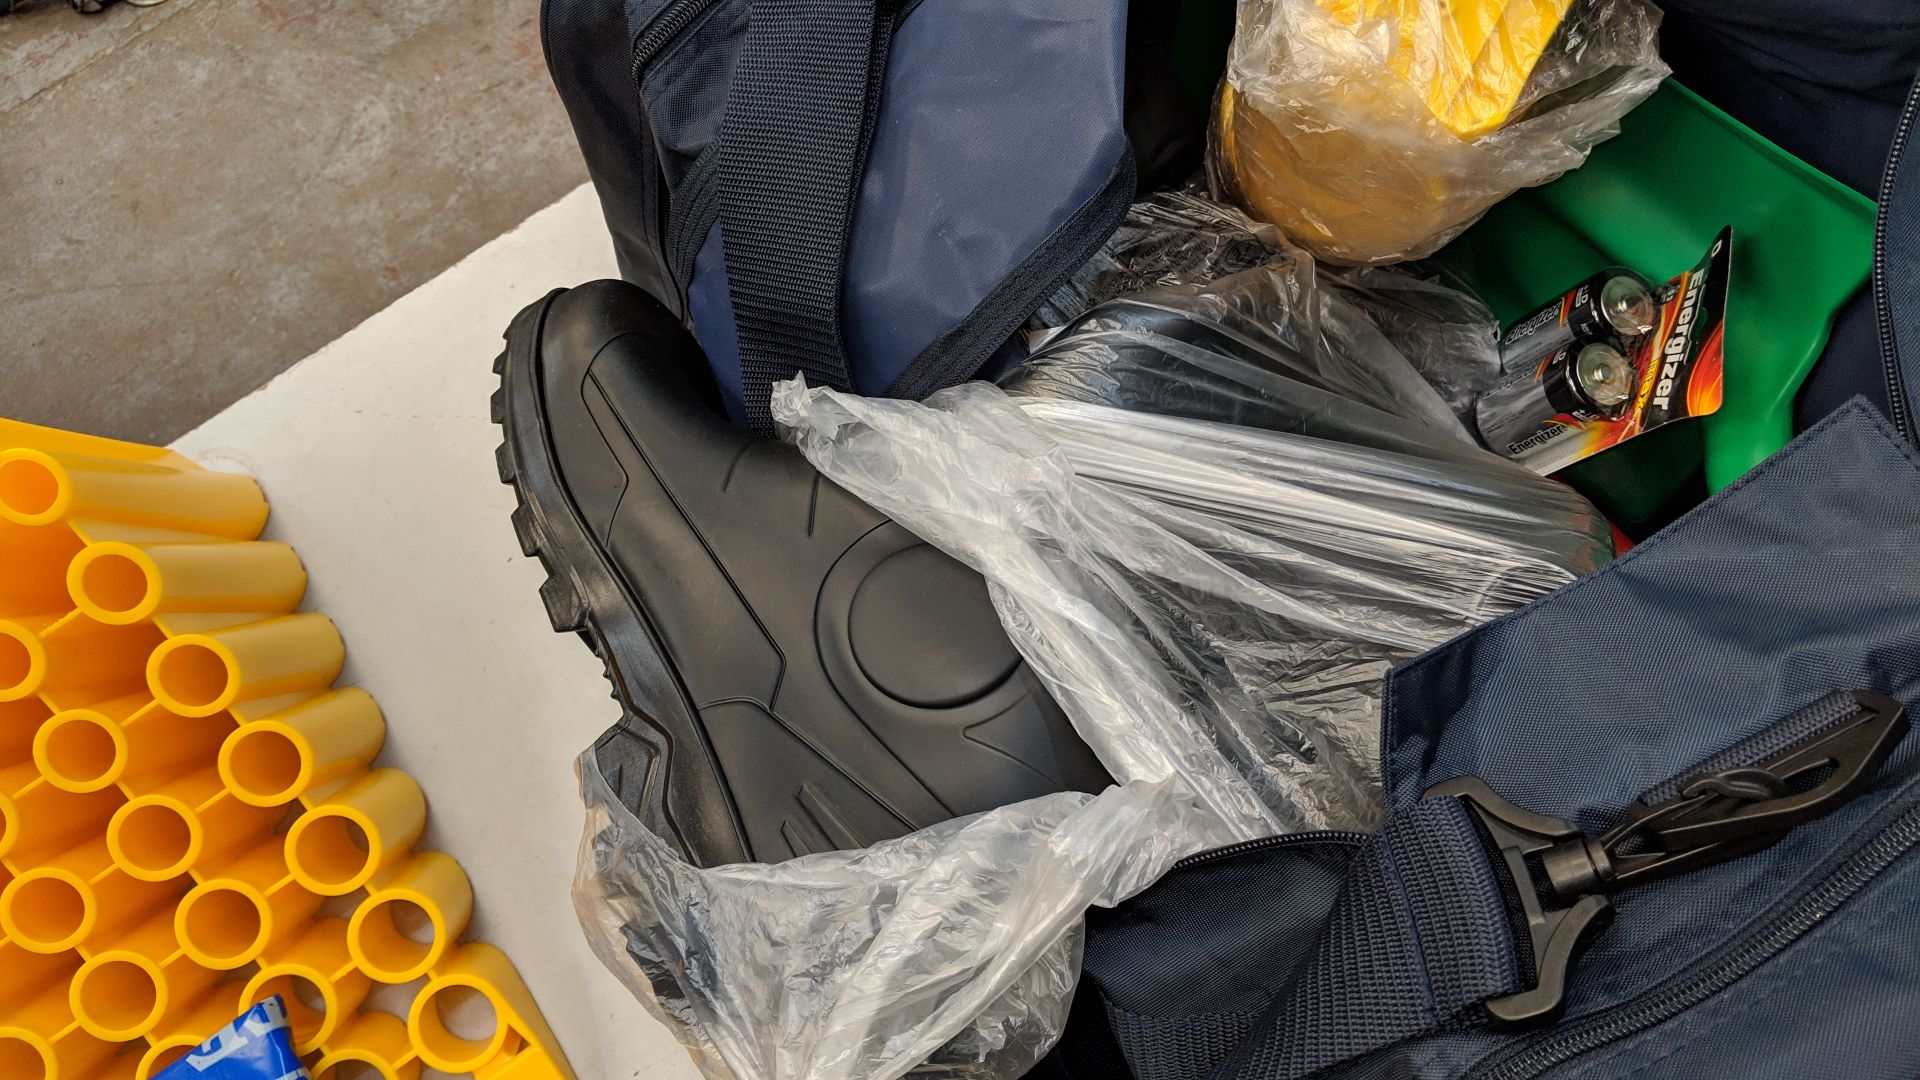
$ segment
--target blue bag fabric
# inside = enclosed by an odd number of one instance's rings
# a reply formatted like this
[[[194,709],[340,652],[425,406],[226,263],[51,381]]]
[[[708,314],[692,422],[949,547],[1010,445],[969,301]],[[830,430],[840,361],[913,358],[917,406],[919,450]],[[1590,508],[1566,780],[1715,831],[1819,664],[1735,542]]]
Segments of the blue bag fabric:
[[[1920,460],[1911,405],[1920,386],[1920,167],[1905,146],[1920,116],[1919,88],[1904,110],[1883,196],[1873,289],[1889,418],[1855,398],[1750,474],[1605,569],[1397,668],[1388,680],[1382,739],[1389,817],[1380,834],[1325,833],[1283,837],[1198,856],[1113,912],[1090,912],[1082,987],[1061,1046],[1032,1076],[1071,1080],[1279,1080],[1291,1077],[1643,1080],[1920,1077],[1920,957],[1909,919],[1920,898],[1920,735],[1899,741],[1866,790],[1762,850],[1613,893],[1612,922],[1579,953],[1553,1022],[1503,1026],[1461,994],[1492,1004],[1539,981],[1539,953],[1516,920],[1504,945],[1493,916],[1525,907],[1517,882],[1496,899],[1481,884],[1497,844],[1471,844],[1421,796],[1434,786],[1473,776],[1511,803],[1598,834],[1641,799],[1657,803],[1703,766],[1734,764],[1821,724],[1835,693],[1871,689],[1920,707]]]
[[[1197,111],[1170,113],[1129,84],[1129,7],[1120,0],[548,0],[542,18],[548,61],[600,194],[624,275],[687,316],[707,353],[727,412],[738,422],[770,426],[764,403],[771,382],[799,371],[813,381],[870,395],[918,397],[969,378],[1013,348],[1012,337],[1029,314],[1112,233],[1136,193],[1135,152],[1128,133],[1129,105],[1185,126],[1195,154],[1202,128]]]
[[[1920,735],[1900,742],[1865,791],[1761,851],[1614,892],[1612,922],[1574,962],[1563,1015],[1549,1025],[1495,1025],[1481,1003],[1524,991],[1537,978],[1540,953],[1509,933],[1515,898],[1487,885],[1492,856],[1452,799],[1422,799],[1432,785],[1471,775],[1522,808],[1563,818],[1592,835],[1612,825],[1637,798],[1670,798],[1673,778],[1724,765],[1730,747],[1762,755],[1821,721],[1834,691],[1872,689],[1920,703],[1920,453],[1865,403],[1854,402],[1685,518],[1598,573],[1397,668],[1389,678],[1384,737],[1390,818],[1380,834],[1302,834],[1199,856],[1115,911],[1090,913],[1082,995],[1102,1022],[1070,1024],[1060,1052],[1038,1075],[1176,1080],[1278,1080],[1295,1077],[1886,1078],[1920,1076],[1920,952],[1903,917],[1920,899]]]
[[[1920,62],[1920,10],[1909,0],[1749,0],[1735,5],[1719,0],[1665,0],[1660,49],[1680,81],[1790,153],[1871,198],[1878,198],[1888,177],[1888,148],[1913,113],[1907,103]],[[1839,313],[1823,356],[1803,386],[1796,402],[1796,426],[1803,430],[1858,394],[1889,412],[1872,289],[1857,294]]]
[[[1517,804],[1594,829],[1605,827],[1643,791],[1836,689],[1876,688],[1908,703],[1920,702],[1920,454],[1870,409],[1855,402],[1675,526],[1593,576],[1396,670],[1389,681],[1387,764],[1392,805],[1409,805],[1429,784],[1455,776],[1478,775]],[[1853,1077],[1920,1076],[1920,949],[1892,947],[1885,911],[1920,900],[1920,737],[1902,743],[1868,792],[1825,818],[1795,829],[1773,849],[1616,894],[1617,919],[1580,959],[1565,1019],[1543,1031],[1518,1035],[1489,1029],[1426,1040],[1394,1051],[1413,1075]],[[1830,1041],[1849,1032],[1845,1057],[1811,1061],[1803,1046]],[[1713,970],[1727,974],[1669,1002],[1660,993]],[[1878,844],[1889,861],[1862,881],[1875,859],[1858,855]],[[1845,887],[1859,891],[1809,906],[1808,896]],[[1778,925],[1794,910],[1812,922]]]

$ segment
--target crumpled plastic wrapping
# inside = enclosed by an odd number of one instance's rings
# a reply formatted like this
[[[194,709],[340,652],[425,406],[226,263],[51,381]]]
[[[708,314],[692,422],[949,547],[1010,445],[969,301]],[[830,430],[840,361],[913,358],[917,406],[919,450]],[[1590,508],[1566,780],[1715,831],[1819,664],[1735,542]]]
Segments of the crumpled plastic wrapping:
[[[1581,164],[1592,147],[1617,132],[1617,121],[1653,91],[1668,70],[1657,54],[1658,9],[1640,0],[1244,0],[1216,112],[1208,159],[1213,192],[1279,229],[1318,257],[1349,263],[1379,263],[1424,257],[1460,233],[1494,203],[1519,188],[1542,184]]]
[[[883,1080],[904,1075],[1005,1080],[1024,1074],[1061,1032],[1077,975],[1080,913],[1142,890],[1186,854],[1299,828],[1366,828],[1380,817],[1379,694],[1384,668],[1597,567],[1611,552],[1604,523],[1575,493],[1475,447],[1441,396],[1365,315],[1317,283],[1310,260],[1293,257],[1203,288],[1161,289],[1086,312],[1006,389],[975,382],[918,402],[861,398],[787,382],[774,387],[773,412],[788,437],[829,477],[984,574],[1006,630],[1119,784],[1096,796],[1063,792],[948,823],[860,851],[819,854],[779,864],[693,868],[620,806],[587,753],[579,761],[589,818],[574,891],[579,915],[597,952],[681,1037],[710,1076],[749,1080]]]
[[[1198,191],[1161,191],[1133,204],[1111,237],[1027,321],[1031,331],[1057,329],[1098,304],[1150,288],[1180,285],[1204,285],[1219,278],[1267,264],[1286,246],[1276,227],[1254,220],[1236,208],[1212,201]]]
[[[1324,268],[1284,239],[1274,226],[1255,221],[1238,209],[1188,191],[1158,192],[1131,206],[1125,222],[1099,252],[1058,289],[1027,324],[1037,353],[1064,327],[1096,306],[1159,288],[1192,286],[1201,297],[1228,291],[1221,279],[1262,267],[1285,278],[1279,284],[1322,292],[1313,304],[1271,305],[1264,330],[1279,342],[1298,342],[1328,324],[1337,340],[1323,343],[1330,352],[1343,356],[1355,337],[1382,338],[1410,362],[1457,416],[1467,419],[1477,398],[1500,378],[1499,322],[1479,299],[1442,281],[1439,270],[1426,266]],[[1246,423],[1232,414],[1218,413],[1210,418]],[[1078,327],[1084,349],[1087,327]],[[1297,298],[1300,289],[1279,289]]]
[[[1444,282],[1439,271],[1426,264],[1415,263],[1392,267],[1351,267],[1327,273],[1323,279],[1328,291],[1365,312],[1385,339],[1433,386],[1457,417],[1469,418],[1477,399],[1501,377],[1498,321],[1481,300]]]
[[[1331,441],[1334,427],[1387,438],[1362,415],[1310,415],[1315,437],[1127,410],[1082,401],[1018,397],[978,382],[944,391],[922,403],[858,398],[787,383],[775,388],[774,414],[820,471],[984,575],[1003,625],[1108,770],[1119,780],[1177,780],[1244,837],[1303,829],[1369,828],[1379,815],[1378,734],[1381,678],[1388,667],[1599,567],[1611,551],[1604,521],[1575,493],[1459,441],[1394,451]]]
[[[822,853],[779,863],[696,868],[643,826],[609,789],[590,751],[578,759],[588,819],[574,889],[577,913],[598,956],[682,1040],[707,1077],[746,1080],[880,1080],[907,1075],[965,1080],[1001,1080],[1025,1073],[1060,1035],[1078,976],[1082,913],[1090,905],[1111,905],[1151,884],[1179,858],[1238,838],[1175,784],[1131,783],[1099,794],[1061,793],[949,822],[858,851]]]

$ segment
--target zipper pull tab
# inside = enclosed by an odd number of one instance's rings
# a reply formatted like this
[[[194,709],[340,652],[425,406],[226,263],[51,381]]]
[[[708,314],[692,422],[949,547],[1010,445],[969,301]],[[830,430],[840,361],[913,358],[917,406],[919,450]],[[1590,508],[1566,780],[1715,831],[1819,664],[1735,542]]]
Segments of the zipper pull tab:
[[[1871,690],[1852,691],[1855,709],[1852,717],[1750,765],[1700,773],[1680,782],[1677,796],[1654,804],[1635,802],[1620,822],[1596,840],[1610,864],[1608,890],[1677,873],[1758,851],[1780,840],[1791,828],[1818,818],[1847,803],[1868,787],[1910,726],[1900,702]]]
[[[1501,798],[1477,777],[1461,777],[1429,787],[1422,798],[1458,797],[1473,811],[1491,851],[1498,853],[1530,937],[1534,984],[1528,989],[1485,1003],[1495,1020],[1518,1024],[1549,1020],[1565,1006],[1565,984],[1580,946],[1609,923],[1614,912],[1604,893],[1711,865],[1770,847],[1794,827],[1832,812],[1864,790],[1910,727],[1901,703],[1875,691],[1857,690],[1839,719],[1823,723],[1810,735],[1752,761],[1714,766],[1655,790],[1672,796],[1633,804],[1618,824],[1596,837],[1587,836],[1564,820],[1531,813]]]

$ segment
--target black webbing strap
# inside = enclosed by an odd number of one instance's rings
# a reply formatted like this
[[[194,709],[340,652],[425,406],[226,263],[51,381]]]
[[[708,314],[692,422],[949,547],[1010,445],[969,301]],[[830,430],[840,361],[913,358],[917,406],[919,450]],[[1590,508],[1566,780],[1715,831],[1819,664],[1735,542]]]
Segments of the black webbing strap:
[[[720,140],[720,211],[731,302],[738,330],[745,405],[751,425],[765,433],[772,430],[769,400],[772,382],[801,372],[810,384],[853,390],[839,316],[843,269],[868,132],[871,92],[883,66],[885,43],[874,0],[753,0],[743,46],[729,91]]]
[[[1522,992],[1534,977],[1531,945],[1517,940],[1504,864],[1483,838],[1479,816],[1458,797],[1427,798],[1391,815],[1377,834],[1358,844],[1347,834],[1298,834],[1283,846],[1257,845],[1175,870],[1140,896],[1088,921],[1084,982],[1105,1006],[1097,1015],[1076,1000],[1056,1055],[1066,1075],[1141,1080],[1297,1080],[1348,1067],[1410,1039],[1486,1022],[1486,1002]],[[1105,1042],[1118,1050],[1126,1065],[1114,1069]]]
[[[1342,892],[1308,960],[1211,1080],[1280,1080],[1303,1077],[1424,1034],[1455,1029],[1485,1021],[1484,1001],[1519,991],[1525,979],[1499,878],[1470,813],[1459,799],[1427,799],[1393,815],[1349,865]]]

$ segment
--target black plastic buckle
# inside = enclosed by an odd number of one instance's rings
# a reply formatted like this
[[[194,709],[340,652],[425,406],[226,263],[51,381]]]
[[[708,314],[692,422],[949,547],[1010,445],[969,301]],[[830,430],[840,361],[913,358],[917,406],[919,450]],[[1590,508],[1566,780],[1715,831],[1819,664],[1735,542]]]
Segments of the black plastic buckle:
[[[1520,1024],[1548,1021],[1564,1008],[1566,983],[1581,945],[1610,922],[1614,911],[1604,893],[1752,853],[1776,843],[1792,828],[1830,812],[1864,791],[1909,727],[1903,706],[1888,696],[1864,689],[1853,693],[1858,710],[1850,719],[1749,765],[1688,778],[1677,797],[1656,804],[1634,803],[1617,825],[1596,837],[1588,837],[1566,821],[1533,813],[1504,800],[1479,778],[1461,777],[1429,787],[1422,798],[1457,796],[1474,812],[1508,877],[1526,925],[1536,975],[1532,987],[1485,1003],[1489,1013],[1497,1021]]]
[[[1475,813],[1493,850],[1499,854],[1526,924],[1534,963],[1535,985],[1514,994],[1489,1000],[1485,1007],[1495,1020],[1515,1025],[1550,1020],[1564,1008],[1566,982],[1575,957],[1584,941],[1607,925],[1613,916],[1613,905],[1595,890],[1569,896],[1540,888],[1537,882],[1547,863],[1571,867],[1578,878],[1598,884],[1604,856],[1589,838],[1564,820],[1534,814],[1503,799],[1476,777],[1460,777],[1430,787],[1422,797],[1457,796]],[[1549,910],[1543,898],[1543,892],[1569,904]]]

